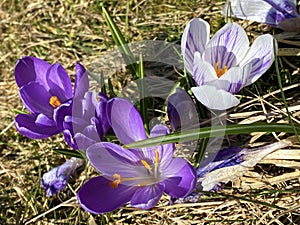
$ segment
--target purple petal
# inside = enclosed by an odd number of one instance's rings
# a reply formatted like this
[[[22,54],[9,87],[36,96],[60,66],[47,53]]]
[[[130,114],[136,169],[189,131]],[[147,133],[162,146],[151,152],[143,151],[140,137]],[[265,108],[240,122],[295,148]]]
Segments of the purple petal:
[[[50,92],[52,96],[57,96],[61,103],[65,102],[66,101],[70,98],[72,97],[72,84],[69,76],[63,66],[58,63],[56,63],[52,65],[51,66],[47,72],[47,80],[50,88]]]
[[[46,90],[44,86],[43,87],[40,83],[34,82],[30,82],[30,83],[20,88],[20,97],[23,103],[28,110],[33,113],[42,113],[46,115],[51,118],[53,115],[54,108],[51,106],[49,102],[51,97],[50,93]]]
[[[139,113],[135,107],[127,100],[119,98],[115,98],[107,101],[107,111],[106,109],[108,120],[116,135],[122,144],[128,144],[137,141],[142,140],[147,138],[142,119]]]
[[[242,60],[246,53],[249,47],[249,41],[246,33],[243,28],[239,25],[235,23],[228,23],[218,31],[216,33],[208,43],[205,50],[204,55],[204,60],[210,63],[214,67],[218,64],[218,68],[225,68],[225,66],[229,68],[238,64]]]
[[[100,98],[99,107],[98,115],[97,115],[99,119],[101,122],[102,130],[103,134],[106,134],[110,127],[109,122],[107,116],[106,110],[107,102],[109,99],[106,95],[100,92],[98,94]]]
[[[251,69],[249,77],[247,77],[247,81],[245,85],[249,85],[256,81],[258,78],[270,68],[274,60],[274,47],[273,42],[274,40],[272,36],[268,34],[265,34],[260,36],[256,38],[249,51],[245,57],[240,64],[241,68],[242,67],[248,64],[252,65],[251,66]],[[276,45],[276,52],[277,50],[277,43]]]
[[[65,122],[65,118],[72,115],[72,100],[70,100],[62,104],[54,110],[54,112],[53,117],[57,124],[57,128],[61,131],[62,131],[65,129],[73,130],[72,127],[72,126],[67,125]]]
[[[156,150],[157,148],[159,155],[160,163],[166,166],[167,165],[169,164],[172,159],[175,147],[173,143],[169,143],[171,144],[166,144],[159,146],[155,147]],[[170,133],[170,132],[169,128],[163,125],[159,124],[157,125],[156,125],[152,128],[150,133],[150,137],[153,137],[165,135]],[[151,158],[153,162],[155,159],[155,152],[153,149],[149,148],[146,149],[151,149],[152,151],[148,153],[150,160]]]
[[[120,207],[125,204],[130,200],[136,189],[136,187],[127,186],[125,185],[119,184],[117,188],[112,188],[110,185],[111,180],[105,178],[101,176],[99,176],[91,179],[84,184],[79,191],[77,195],[79,203],[85,210],[91,213],[96,214],[104,213],[112,211]]]
[[[184,64],[187,70],[191,75],[193,71],[194,52],[199,52],[201,56],[202,55],[205,49],[205,47],[209,39],[210,29],[210,28],[209,24],[205,21],[199,18],[195,18],[190,21],[186,26],[184,30],[181,42],[181,49],[184,61]]]
[[[167,177],[169,177],[162,182],[165,184],[165,192],[171,196],[174,197],[183,197],[190,193],[195,187],[196,179],[196,173],[195,168],[190,165],[185,159],[181,158],[174,158],[167,168],[162,169],[163,171],[163,176]]]
[[[29,138],[34,139],[42,139],[47,138],[60,132],[53,123],[47,123],[48,120],[48,122],[52,120],[49,120],[41,119],[41,116],[44,117],[44,115],[40,115],[36,114],[35,115],[31,114],[20,114],[16,116],[15,120],[15,124],[16,128],[20,133]],[[38,122],[40,123],[36,124],[36,120],[40,121]],[[42,124],[42,121],[45,121],[45,124]]]
[[[213,66],[209,63],[204,61],[200,61],[199,58],[200,57],[198,53],[195,53],[194,57],[195,56],[193,64],[193,77],[195,81],[198,86],[205,84],[210,81],[216,79],[218,79],[216,72]]]
[[[112,176],[117,173],[124,177],[136,177],[138,172],[137,168],[136,163],[141,160],[133,153],[130,150],[121,148],[121,146],[111,143],[105,142],[97,143],[93,145],[88,148],[86,153],[89,160],[94,167],[99,171],[105,175]]]
[[[206,85],[202,85],[204,86],[194,87],[190,88],[197,99],[199,101],[208,108],[210,109],[219,110],[225,110],[235,106],[239,104],[240,101],[233,95],[230,93],[221,89],[218,89],[214,86]]]
[[[84,161],[83,159],[75,158],[73,157],[61,165],[51,169],[51,170],[43,174],[42,178],[41,185],[46,191],[46,196],[49,197],[55,194],[59,191],[64,189],[66,186],[70,177],[79,166],[83,165]]]
[[[197,127],[197,123],[199,127],[199,120],[197,111],[196,106],[194,102],[188,93],[180,88],[176,88],[176,93],[170,96],[167,101],[167,110],[168,116],[171,126],[174,131],[181,130],[186,130],[191,129]]]
[[[75,78],[74,91],[74,95],[80,96],[84,96],[85,92],[87,92],[89,88],[89,81],[88,74],[84,66],[77,62],[76,65],[75,71],[76,75]]]
[[[138,188],[132,197],[131,201],[130,202],[131,206],[138,208],[145,209],[149,209],[154,207],[157,203],[161,197],[164,191],[164,185],[160,184],[154,184],[156,185],[151,185]]]
[[[47,71],[50,67],[50,64],[49,64],[45,61],[38,58],[26,56],[18,60],[15,67],[15,77],[17,85],[20,87],[27,84],[32,81],[35,81],[42,84],[46,89],[47,90],[49,89],[46,80],[46,75]]]

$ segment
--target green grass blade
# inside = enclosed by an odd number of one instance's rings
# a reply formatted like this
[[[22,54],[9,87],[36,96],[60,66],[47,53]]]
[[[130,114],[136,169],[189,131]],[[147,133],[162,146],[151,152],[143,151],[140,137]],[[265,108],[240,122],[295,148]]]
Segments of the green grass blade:
[[[106,9],[103,6],[102,9],[103,15],[108,26],[112,34],[113,39],[115,43],[119,48],[124,59],[124,60],[134,77],[134,79],[137,79],[138,78],[137,74],[138,74],[137,68],[136,61],[131,51],[130,50],[124,37],[116,24],[110,16]]]
[[[277,132],[294,133],[294,129],[290,125],[286,124],[270,123],[255,123],[257,124],[234,125],[222,126],[208,127],[186,131],[179,132],[175,132],[167,135],[150,138],[129,144],[124,146],[124,148],[137,148],[151,146],[155,146],[170,143],[187,141],[200,139],[204,138],[215,137],[226,135],[239,134],[245,133],[260,132]],[[294,127],[299,133],[300,131],[300,127]]]
[[[296,129],[293,121],[291,117],[287,103],[283,89],[279,68],[278,61],[276,53],[276,41],[274,37],[273,42],[274,50],[275,66],[276,76],[277,74],[278,83],[280,90],[282,99],[288,116],[289,123],[293,129],[296,136],[298,142],[300,143],[300,139],[299,139],[297,130]]]
[[[85,153],[80,153],[82,152],[76,150],[60,149],[54,149],[53,148],[54,152],[62,154],[70,157],[83,158],[84,158],[83,154]]]
[[[140,101],[140,105],[139,109],[144,123],[144,127],[145,127],[147,133],[149,133],[149,126],[147,114],[147,106],[148,108],[147,99],[145,93],[145,86],[144,71],[144,67],[142,55],[140,55],[139,60],[139,64],[138,71],[140,79],[140,94],[141,98]]]

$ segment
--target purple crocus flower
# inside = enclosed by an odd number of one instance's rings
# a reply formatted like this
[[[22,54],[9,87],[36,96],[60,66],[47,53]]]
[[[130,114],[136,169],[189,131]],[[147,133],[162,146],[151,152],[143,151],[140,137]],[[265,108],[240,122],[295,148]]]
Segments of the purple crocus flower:
[[[240,101],[233,95],[239,91],[244,87],[253,83],[270,67],[274,60],[273,36],[267,34],[259,36],[249,49],[249,41],[246,33],[242,27],[235,23],[228,23],[223,27],[209,40],[210,28],[209,23],[199,18],[191,20],[187,25],[182,36],[181,48],[185,66],[188,72],[192,74],[197,86],[192,88],[194,95],[202,104],[211,109],[222,110],[238,105]]]
[[[187,92],[180,88],[176,88],[176,92],[169,97],[167,101],[167,110],[168,116],[170,123],[171,126],[174,131],[181,130],[186,130],[199,127],[199,120],[198,113],[196,109],[196,106],[189,94]]]
[[[97,100],[95,92],[88,91],[82,96],[75,95],[72,100],[70,100],[60,106],[54,113],[54,117],[57,122],[59,130],[63,131],[65,139],[69,146],[75,149],[86,150],[90,146],[95,143],[101,141],[106,133],[110,127],[106,115],[106,105],[108,98],[105,94],[99,93],[100,101]]]
[[[243,19],[245,19],[267,24],[274,27],[278,27],[286,31],[296,31],[300,29],[299,25],[300,19],[296,6],[297,4],[296,0],[243,0],[228,0],[224,7],[222,11],[225,15],[230,12],[229,5],[231,9],[232,16]]]
[[[46,191],[46,196],[49,197],[55,194],[59,191],[65,188],[71,175],[75,172],[76,169],[84,164],[84,160],[82,159],[72,157],[72,158],[68,160],[63,164],[52,169],[44,174],[42,178],[41,185]]]
[[[15,123],[17,130],[25,136],[34,139],[41,139],[46,138],[61,132],[58,128],[56,122],[53,117],[54,110],[59,107],[63,103],[71,99],[74,94],[83,95],[88,89],[88,79],[86,70],[78,62],[76,65],[76,76],[74,92],[72,94],[72,84],[69,76],[64,68],[58,63],[51,65],[41,59],[27,56],[17,61],[15,68],[15,77],[17,85],[20,89],[19,91],[20,97],[25,106],[30,113],[31,114],[20,114],[16,116]],[[79,83],[81,83],[80,88],[77,88]]]
[[[120,207],[130,201],[131,206],[143,209],[149,209],[155,206],[164,192],[173,197],[183,197],[190,193],[195,187],[195,170],[184,158],[172,158],[174,150],[174,144],[167,144],[150,148],[136,149],[124,149],[120,146],[112,143],[103,142],[97,143],[88,148],[86,152],[88,158],[91,163],[102,175],[91,179],[82,186],[78,193],[78,199],[81,206],[86,210],[95,214],[103,213],[112,211]],[[128,101],[124,99],[116,98],[110,100],[107,104],[107,113],[109,122],[120,142],[126,144],[147,138],[142,119],[135,107]],[[167,134],[169,130],[166,126],[160,125],[155,125],[151,131],[150,137]]]

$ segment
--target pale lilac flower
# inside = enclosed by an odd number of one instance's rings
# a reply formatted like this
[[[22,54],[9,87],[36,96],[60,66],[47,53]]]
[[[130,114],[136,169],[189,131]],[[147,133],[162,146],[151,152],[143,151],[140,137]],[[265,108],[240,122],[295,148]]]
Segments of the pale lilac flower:
[[[297,2],[296,0],[243,0],[228,0],[224,7],[222,11],[224,15],[229,15],[231,9],[232,16],[242,19],[250,20],[266,24],[271,26],[280,28],[286,31],[299,31],[300,27],[299,25],[300,19],[296,6]]]
[[[72,157],[72,158],[68,160],[64,163],[61,165],[51,169],[51,170],[43,174],[42,178],[41,185],[45,190],[46,192],[46,196],[49,197],[55,194],[59,191],[64,189],[66,186],[70,177],[75,171],[76,169],[84,164],[84,160],[82,159]]]
[[[95,214],[103,213],[112,211],[120,207],[130,201],[131,206],[143,209],[149,209],[155,206],[164,192],[173,197],[183,197],[190,193],[194,188],[195,184],[195,170],[184,158],[172,158],[174,150],[174,144],[166,144],[159,146],[140,149],[124,149],[120,146],[116,144],[105,142],[95,144],[88,148],[86,152],[88,158],[91,163],[102,175],[91,179],[82,186],[78,193],[78,199],[81,206],[86,210]],[[129,101],[122,99],[117,98],[110,100],[107,104],[107,113],[110,124],[121,143],[126,144],[147,138],[143,122],[140,115],[134,106]],[[167,134],[169,131],[167,127],[162,125],[155,125],[151,131],[150,137]]]
[[[190,74],[192,74],[197,86],[191,89],[197,99],[203,104],[210,109],[223,110],[237,105],[240,101],[233,95],[244,87],[253,83],[271,66],[274,60],[274,56],[273,39],[271,35],[267,34],[257,37],[251,47],[249,47],[249,41],[246,33],[242,27],[235,23],[229,23],[222,27],[210,40],[209,36],[210,32],[210,27],[208,23],[200,18],[196,18],[191,20],[187,25],[183,33],[181,47],[185,67]]]

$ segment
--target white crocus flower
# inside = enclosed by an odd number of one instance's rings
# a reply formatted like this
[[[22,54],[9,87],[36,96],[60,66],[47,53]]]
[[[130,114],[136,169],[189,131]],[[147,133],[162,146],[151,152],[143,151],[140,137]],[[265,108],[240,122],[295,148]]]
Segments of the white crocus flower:
[[[209,40],[210,28],[209,23],[199,18],[191,20],[187,25],[184,31],[181,44],[181,48],[185,66],[188,72],[192,74],[197,86],[191,89],[197,99],[204,105],[210,109],[223,110],[230,108],[239,104],[239,100],[233,95],[244,87],[251,84],[257,80],[261,75],[267,71],[274,61],[273,37],[268,34],[259,36],[249,48],[249,41],[246,33],[242,27],[235,23],[228,23],[223,27]]]

